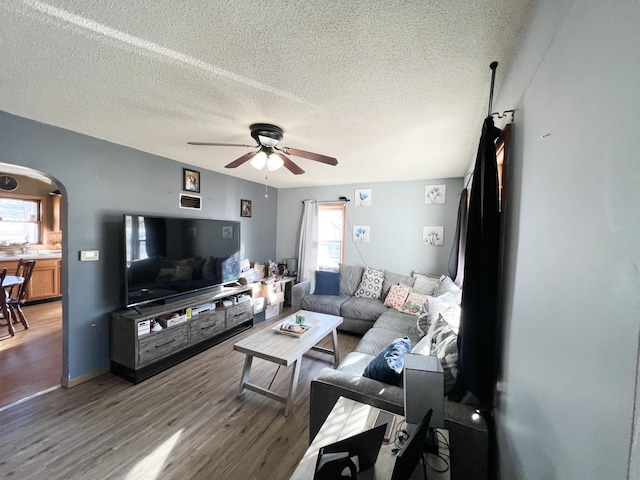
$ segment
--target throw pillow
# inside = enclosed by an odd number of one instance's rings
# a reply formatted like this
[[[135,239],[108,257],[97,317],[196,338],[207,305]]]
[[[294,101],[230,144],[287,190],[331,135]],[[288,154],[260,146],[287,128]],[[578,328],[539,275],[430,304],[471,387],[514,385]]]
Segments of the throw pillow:
[[[413,272],[413,277],[415,278],[415,282],[413,286],[413,290],[420,294],[427,295],[433,295],[434,292],[439,283],[440,277],[427,275],[422,274]]]
[[[365,267],[361,282],[354,294],[355,297],[360,297],[376,299],[381,297],[384,274],[382,271],[375,270],[368,267]]]
[[[384,279],[382,289],[382,294],[381,298],[385,299],[389,292],[392,286],[397,284],[406,285],[410,287],[413,287],[415,279],[410,276],[405,276],[391,272],[387,270],[384,270]]]
[[[340,292],[340,272],[324,271],[315,271],[315,287],[314,294],[319,295],[332,295],[337,296]]]
[[[361,282],[364,269],[364,267],[351,265],[340,264],[339,268],[340,278],[340,294],[348,296],[353,296]]]
[[[405,301],[411,290],[410,286],[398,284],[391,287],[385,299],[384,304],[385,306],[399,310],[401,309]]]
[[[412,291],[408,296],[401,308],[402,312],[414,315],[418,315],[422,312],[424,304],[427,300],[427,295],[421,295]]]
[[[363,376],[392,385],[401,386],[402,382],[402,373],[404,366],[404,354],[410,352],[411,349],[409,337],[404,337],[396,339],[374,358],[367,366],[364,371]]]
[[[457,333],[459,328],[460,322],[461,309],[459,305],[454,303],[450,303],[443,300],[443,297],[428,297],[428,310],[429,324],[431,324],[441,316],[446,321],[453,331]]]
[[[458,371],[458,358],[457,337],[456,333],[452,330],[441,315],[433,324],[428,335],[432,340],[431,354],[437,356],[444,370],[444,388],[445,394],[449,393],[453,388],[455,384]]]
[[[460,304],[462,300],[462,290],[455,284],[451,278],[443,275],[434,291],[433,296],[438,297],[448,292],[450,292],[455,295],[457,305]]]

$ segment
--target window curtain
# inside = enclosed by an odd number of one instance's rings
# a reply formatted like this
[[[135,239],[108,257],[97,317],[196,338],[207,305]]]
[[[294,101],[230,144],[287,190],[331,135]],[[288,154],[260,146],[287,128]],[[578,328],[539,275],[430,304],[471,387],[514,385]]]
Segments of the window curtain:
[[[460,331],[458,338],[459,360],[460,371],[458,380],[472,393],[478,398],[482,410],[492,411],[494,390],[497,381],[498,361],[498,334],[499,328],[497,308],[500,216],[498,206],[498,183],[495,141],[501,131],[494,126],[492,117],[487,117],[484,122],[473,175],[468,214]]]
[[[314,200],[305,200],[303,203],[303,212],[300,230],[298,254],[298,268],[297,281],[301,282],[309,279],[309,272],[317,269],[318,247],[318,202]]]
[[[465,187],[461,193],[460,197],[456,229],[448,266],[448,271],[450,277],[458,287],[462,288],[464,276],[464,261],[468,215],[468,191]]]

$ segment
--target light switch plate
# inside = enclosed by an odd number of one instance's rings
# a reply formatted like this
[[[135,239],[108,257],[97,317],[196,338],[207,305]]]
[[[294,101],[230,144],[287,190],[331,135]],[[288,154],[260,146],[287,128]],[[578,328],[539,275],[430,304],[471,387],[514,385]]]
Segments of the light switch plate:
[[[80,261],[95,261],[99,260],[99,250],[90,250],[86,251],[80,251]]]

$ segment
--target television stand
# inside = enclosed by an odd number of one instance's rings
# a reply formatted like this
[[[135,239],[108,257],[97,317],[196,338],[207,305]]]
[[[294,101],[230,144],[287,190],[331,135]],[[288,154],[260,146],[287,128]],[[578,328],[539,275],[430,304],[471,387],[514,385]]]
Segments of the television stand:
[[[110,360],[111,372],[136,384],[193,356],[253,326],[253,301],[238,302],[237,297],[242,294],[251,293],[253,285],[235,287],[222,287],[220,291],[197,295],[180,299],[170,304],[137,306],[125,310],[113,312],[110,317]],[[159,331],[151,331],[151,323],[159,323],[163,328]],[[231,306],[222,306],[224,300],[231,300]]]

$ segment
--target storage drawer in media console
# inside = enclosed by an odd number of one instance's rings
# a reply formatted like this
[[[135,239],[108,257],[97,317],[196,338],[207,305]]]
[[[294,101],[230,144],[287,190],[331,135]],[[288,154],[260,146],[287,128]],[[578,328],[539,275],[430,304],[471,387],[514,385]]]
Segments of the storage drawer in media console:
[[[188,325],[182,325],[182,326],[165,330],[161,333],[153,335],[139,340],[138,353],[138,365],[142,365],[150,363],[170,354],[175,351],[179,350],[187,345],[188,341]]]
[[[251,320],[252,316],[252,306],[250,301],[246,301],[237,304],[230,307],[226,309],[226,322],[227,328],[232,328],[247,321]]]
[[[196,343],[226,331],[225,318],[225,312],[216,310],[214,311],[208,311],[194,316],[190,323],[190,343]]]

